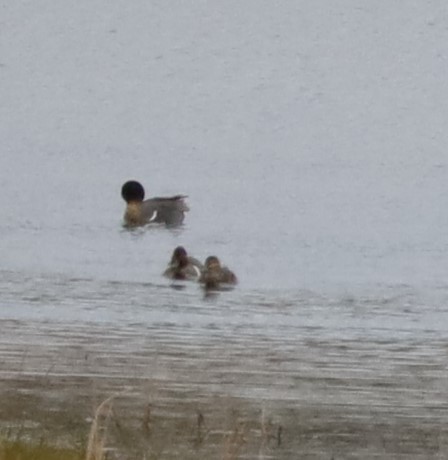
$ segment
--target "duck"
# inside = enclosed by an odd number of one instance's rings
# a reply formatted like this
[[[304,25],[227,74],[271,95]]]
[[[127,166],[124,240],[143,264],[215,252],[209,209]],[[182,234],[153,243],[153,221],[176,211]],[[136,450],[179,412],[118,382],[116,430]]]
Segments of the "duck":
[[[184,200],[188,196],[184,195],[177,195],[169,197],[155,197],[144,200],[145,196],[145,190],[139,181],[129,180],[122,186],[121,195],[124,200],[127,204],[124,216],[124,224],[128,227],[135,227],[145,225],[149,223],[162,223],[168,226],[177,226],[181,225],[184,219],[184,213],[190,210]]]
[[[197,259],[188,255],[186,249],[182,246],[177,246],[174,250],[169,264],[163,275],[171,279],[180,280],[198,280],[204,268],[202,263]]]
[[[230,285],[234,285],[238,283],[238,280],[236,276],[230,269],[225,266],[222,266],[220,261],[218,257],[214,256],[209,256],[205,261],[204,268],[198,281],[203,284],[206,289],[215,289],[219,288],[223,284]]]

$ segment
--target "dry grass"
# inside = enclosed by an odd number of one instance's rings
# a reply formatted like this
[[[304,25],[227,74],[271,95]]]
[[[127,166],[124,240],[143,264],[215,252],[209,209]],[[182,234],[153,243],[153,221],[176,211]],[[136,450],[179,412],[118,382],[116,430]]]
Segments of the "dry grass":
[[[252,458],[263,459],[270,456],[272,446],[277,444],[275,437],[277,426],[267,419],[263,410],[258,421],[255,413],[240,409],[227,409],[217,401],[210,406],[198,409],[182,400],[177,401],[177,412],[185,414],[180,417],[167,416],[160,405],[146,403],[139,408],[136,398],[119,398],[127,392],[122,392],[105,399],[96,407],[88,432],[83,434],[75,444],[83,447],[65,448],[56,447],[62,442],[59,431],[47,430],[43,437],[48,443],[38,442],[23,431],[14,438],[10,435],[0,442],[0,460],[108,460],[122,458],[139,460],[176,459],[193,460],[214,458],[224,460],[238,460],[252,454]],[[129,411],[129,405],[135,404],[137,412]],[[69,412],[65,417],[72,418],[74,414]]]
[[[116,396],[116,394],[103,401],[96,409],[89,434],[85,460],[105,460],[106,456],[105,450],[108,424],[112,413],[112,403]]]
[[[116,394],[103,401],[96,409],[90,430],[86,449],[64,448],[56,447],[41,441],[40,443],[30,442],[19,438],[15,439],[7,439],[0,440],[0,460],[101,460],[105,460],[107,449],[106,445],[108,424],[112,413],[112,401],[116,398]]]
[[[243,447],[247,442],[247,436],[248,430],[246,424],[243,422],[239,422],[232,431],[224,436],[222,460],[238,460],[240,456]]]
[[[228,428],[223,431],[221,442],[217,439],[213,440],[208,439],[212,431],[207,425],[204,414],[198,410],[196,416],[194,434],[189,447],[182,445],[190,452],[184,452],[185,455],[200,458],[199,451],[205,447],[207,440],[214,442],[222,460],[238,460],[244,454],[244,450],[250,442],[255,444],[259,442],[258,458],[263,459],[272,442],[280,446],[280,434],[277,434],[277,429],[281,430],[280,426],[274,425],[271,420],[266,418],[264,408],[261,413],[261,419],[259,425],[254,421],[250,422],[234,413],[228,424]],[[97,408],[91,425],[86,452],[85,460],[106,460],[108,451],[112,450],[106,445],[108,429],[108,425],[117,425],[116,416],[112,407],[113,400],[119,395],[115,395],[103,401]],[[152,436],[155,422],[151,415],[151,408],[149,404],[145,406],[140,428],[149,440]],[[147,455],[151,458],[158,458],[162,453],[163,449],[156,453],[148,444],[146,454],[141,453],[143,459]],[[172,436],[168,435],[169,443],[173,442],[174,432]]]

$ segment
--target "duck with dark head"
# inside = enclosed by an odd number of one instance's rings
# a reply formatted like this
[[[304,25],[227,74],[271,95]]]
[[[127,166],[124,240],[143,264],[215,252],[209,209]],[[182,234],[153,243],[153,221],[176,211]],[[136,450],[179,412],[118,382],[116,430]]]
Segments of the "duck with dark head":
[[[208,256],[205,262],[205,265],[200,277],[199,281],[203,284],[206,289],[218,289],[222,287],[222,285],[234,285],[238,283],[237,277],[230,269],[225,266],[222,266],[218,257],[214,256]]]
[[[164,273],[165,276],[171,279],[180,280],[197,280],[200,276],[204,266],[196,259],[188,255],[184,247],[178,245],[173,252],[170,263]]]
[[[168,226],[176,226],[181,225],[184,219],[184,215],[189,209],[184,200],[186,195],[177,195],[170,197],[158,197],[150,198],[145,200],[145,192],[143,187],[138,181],[130,180],[123,185],[121,191],[122,198],[126,201],[127,204],[124,216],[124,220],[125,226],[132,227],[141,226],[150,223],[162,223]]]

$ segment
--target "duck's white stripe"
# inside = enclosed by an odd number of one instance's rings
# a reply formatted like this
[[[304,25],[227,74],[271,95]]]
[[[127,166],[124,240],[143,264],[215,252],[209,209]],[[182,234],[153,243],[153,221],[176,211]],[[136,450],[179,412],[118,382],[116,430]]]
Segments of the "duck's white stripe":
[[[198,277],[201,275],[201,272],[199,268],[195,265],[193,265],[194,268]]]
[[[158,213],[156,209],[153,214],[149,220],[149,222],[153,222],[157,217]]]

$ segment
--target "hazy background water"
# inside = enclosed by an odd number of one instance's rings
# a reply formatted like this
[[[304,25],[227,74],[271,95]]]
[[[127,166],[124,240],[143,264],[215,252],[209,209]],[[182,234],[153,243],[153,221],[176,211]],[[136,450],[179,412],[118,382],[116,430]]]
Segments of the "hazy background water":
[[[0,182],[1,320],[69,325],[107,323],[113,330],[132,323],[155,328],[166,321],[176,326],[169,339],[183,345],[193,338],[182,335],[183,326],[197,329],[197,346],[215,323],[217,337],[232,337],[238,324],[246,334],[246,350],[270,337],[287,356],[288,344],[302,344],[301,352],[308,351],[307,330],[314,340],[414,340],[415,351],[424,343],[435,361],[446,355],[447,320],[448,218],[447,178],[448,6],[439,1],[378,2],[216,1],[63,1],[0,1]],[[174,247],[182,244],[199,259],[214,252],[236,272],[241,282],[237,289],[206,304],[197,285],[177,292],[160,276]],[[181,229],[154,228],[128,232],[120,226],[125,203],[120,198],[121,183],[130,178],[141,180],[149,196],[187,193],[190,210]],[[351,367],[341,351],[341,370]],[[387,367],[387,361],[376,360],[375,370]],[[295,371],[302,366],[294,348]],[[272,381],[262,392],[265,398],[273,389]],[[336,356],[324,354],[327,366]],[[123,344],[123,353],[130,353],[132,346]],[[404,356],[391,354],[391,362]]]
[[[316,284],[431,283],[444,282],[447,265],[446,130],[447,8],[438,2],[410,1],[405,7],[388,3],[330,2],[244,2],[174,2],[88,2],[3,2],[1,20],[1,158],[2,256],[4,268],[58,272],[144,281],[156,280],[174,246],[181,243],[201,258],[214,251],[238,272],[243,286],[293,288]],[[124,204],[119,195],[121,184],[130,177],[143,181],[149,195],[189,193],[191,209],[182,232],[148,231],[138,237],[119,231]]]

